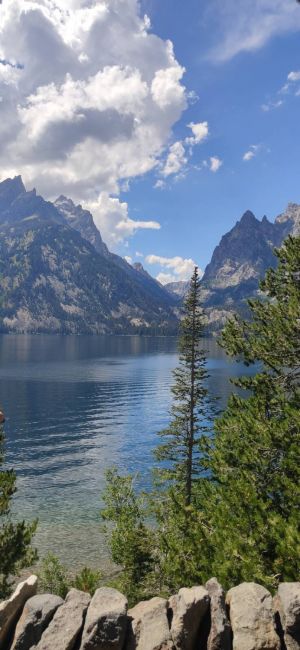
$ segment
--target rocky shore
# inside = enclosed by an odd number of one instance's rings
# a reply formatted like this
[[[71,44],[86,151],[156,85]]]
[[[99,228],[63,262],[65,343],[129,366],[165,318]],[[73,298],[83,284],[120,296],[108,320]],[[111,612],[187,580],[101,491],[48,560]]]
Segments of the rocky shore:
[[[274,598],[261,584],[243,583],[229,590],[227,595],[214,577],[204,585],[181,589],[168,599],[157,597],[141,602],[129,610],[126,597],[114,589],[104,587],[97,590],[93,596],[71,588],[64,601],[53,594],[37,594],[37,577],[33,575],[19,585],[11,597],[0,604],[0,650],[210,650],[300,650],[300,583],[281,583]]]

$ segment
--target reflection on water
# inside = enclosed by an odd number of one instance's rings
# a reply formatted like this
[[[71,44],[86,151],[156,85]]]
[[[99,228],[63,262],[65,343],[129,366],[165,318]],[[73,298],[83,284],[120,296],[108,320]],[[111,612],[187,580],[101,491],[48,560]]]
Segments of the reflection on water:
[[[140,472],[142,487],[149,485],[153,450],[157,443],[157,432],[167,424],[169,417],[171,371],[177,365],[176,342],[175,338],[43,336],[1,335],[0,340],[0,403],[6,414],[6,464],[15,468],[18,479],[18,490],[14,503],[14,513],[29,520],[37,516],[40,521],[35,543],[43,554],[51,549],[66,563],[72,566],[102,564],[107,561],[105,542],[101,533],[99,514],[105,469],[116,464],[124,472]],[[213,395],[219,395],[223,405],[230,391],[229,376],[244,372],[244,368],[227,360],[224,353],[213,340],[208,340],[209,389]]]

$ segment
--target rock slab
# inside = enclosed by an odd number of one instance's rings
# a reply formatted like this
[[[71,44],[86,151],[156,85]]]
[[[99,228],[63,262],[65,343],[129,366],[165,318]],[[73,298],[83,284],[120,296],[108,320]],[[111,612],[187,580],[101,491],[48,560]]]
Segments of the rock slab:
[[[63,599],[58,596],[50,594],[44,594],[31,597],[26,603],[16,628],[12,644],[10,650],[30,650],[31,647],[37,645],[41,638],[43,632],[50,622],[59,606],[63,604]]]
[[[173,646],[168,620],[167,611],[167,602],[164,598],[155,597],[150,600],[141,602],[128,611],[128,615],[130,620],[130,624],[127,643],[126,650],[172,650]]]
[[[299,650],[300,646],[300,582],[296,582],[292,583],[283,583],[279,585],[278,592],[274,599],[274,605],[279,614],[281,624],[284,635],[284,642],[287,650]]]
[[[99,588],[95,593],[89,606],[85,622],[80,650],[123,650],[128,623],[127,613],[128,605],[127,600],[123,595],[113,588]]]
[[[87,609],[91,599],[90,595],[75,589],[71,589],[68,593],[65,601],[57,610],[49,625],[45,630],[35,650],[73,650],[79,638],[83,627],[84,619]]]
[[[12,632],[14,626],[25,603],[28,599],[36,594],[37,588],[37,576],[31,575],[28,579],[20,583],[10,598],[0,603],[0,648],[5,648],[5,644],[9,636]]]
[[[230,609],[230,619],[233,635],[233,650],[280,650],[280,640],[276,633],[272,600],[271,594],[263,587],[255,583],[243,583],[229,590],[226,597],[226,602]]]
[[[172,639],[176,650],[193,650],[198,637],[200,633],[200,629],[201,623],[205,615],[208,611],[209,605],[209,596],[207,590],[200,586],[196,586],[189,588],[181,588],[177,595],[171,597],[169,601],[169,607],[172,613],[171,632]]]
[[[210,615],[211,620],[210,625],[210,630],[207,642],[207,650],[230,650],[231,646],[231,629],[226,610],[225,597],[225,592],[219,583],[216,578],[212,578],[205,585],[210,598]]]

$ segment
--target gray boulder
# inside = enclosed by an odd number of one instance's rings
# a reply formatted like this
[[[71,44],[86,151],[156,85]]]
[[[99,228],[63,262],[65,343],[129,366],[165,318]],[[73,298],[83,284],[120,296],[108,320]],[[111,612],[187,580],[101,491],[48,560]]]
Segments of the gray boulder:
[[[167,602],[164,598],[155,597],[148,601],[141,602],[128,611],[128,615],[131,619],[126,650],[172,650],[173,646],[167,616]]]
[[[73,650],[79,638],[83,625],[86,612],[91,599],[90,595],[75,589],[71,589],[67,595],[65,602],[57,610],[49,625],[45,630],[36,648],[38,650]]]
[[[177,650],[193,650],[195,644],[200,634],[200,627],[204,617],[208,611],[209,605],[209,596],[207,590],[200,586],[196,586],[191,588],[181,588],[178,594],[170,598],[169,602],[169,606],[172,611],[171,634],[174,645]]]
[[[233,635],[233,650],[280,650],[280,640],[275,631],[274,615],[273,611],[271,594],[262,586],[254,583],[242,583],[242,584],[229,590],[226,597],[226,602],[230,609],[230,619]]]
[[[281,624],[284,635],[284,642],[287,650],[299,650],[300,646],[300,582],[295,582],[291,583],[283,583],[279,585],[278,591],[274,599],[274,606],[280,617]]]
[[[205,585],[210,598],[210,606],[211,622],[209,635],[207,643],[207,650],[230,650],[231,646],[231,630],[229,621],[227,617],[225,599],[225,592],[219,583],[216,578],[212,578]]]
[[[26,601],[31,597],[36,594],[37,588],[37,576],[33,575],[26,580],[20,583],[10,598],[0,603],[0,649],[5,648],[5,644],[12,631],[17,620],[23,608]]]
[[[25,604],[21,617],[18,622],[15,632],[11,648],[10,650],[28,650],[39,642],[43,632],[48,625],[59,606],[63,604],[63,599],[57,596],[49,594],[37,595],[30,598]]]
[[[128,623],[127,612],[128,606],[127,599],[120,593],[116,590],[111,588],[100,588],[95,593],[91,601],[87,614],[85,622],[80,650],[122,650],[124,644]]]

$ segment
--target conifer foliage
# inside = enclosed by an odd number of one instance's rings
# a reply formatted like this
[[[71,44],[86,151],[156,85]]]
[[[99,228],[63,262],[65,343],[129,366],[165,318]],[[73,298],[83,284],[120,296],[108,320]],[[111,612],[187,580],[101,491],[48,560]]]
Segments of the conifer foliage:
[[[249,301],[252,319],[247,322],[236,317],[226,326],[222,336],[222,344],[227,353],[238,358],[247,365],[256,364],[256,372],[233,382],[247,395],[233,394],[221,418],[216,421],[214,444],[208,461],[215,502],[207,502],[206,517],[209,522],[210,532],[206,554],[210,547],[210,568],[226,586],[242,580],[258,580],[272,589],[281,580],[297,580],[299,575],[300,539],[300,340],[300,238],[289,237],[277,253],[278,269],[268,271],[261,287],[265,299]]]
[[[2,427],[0,430],[0,599],[7,597],[11,590],[11,580],[12,576],[16,575],[20,569],[31,565],[36,558],[36,552],[31,546],[31,541],[36,529],[37,521],[31,524],[27,524],[23,521],[16,523],[12,521],[10,514],[10,506],[11,500],[16,490],[16,476],[14,470],[5,470],[1,469],[4,459],[4,435]]]
[[[142,581],[148,596],[158,593],[167,594],[181,587],[204,583],[214,574],[227,589],[243,581],[256,581],[273,590],[280,581],[295,581],[299,579],[300,565],[300,265],[300,237],[289,237],[277,252],[278,268],[269,270],[261,286],[261,298],[249,301],[251,317],[248,321],[235,317],[226,325],[220,342],[228,354],[248,366],[253,365],[252,373],[234,380],[235,388],[222,415],[214,419],[213,433],[211,427],[212,408],[207,391],[205,354],[201,347],[202,315],[199,306],[199,276],[195,268],[182,322],[180,344],[180,362],[175,374],[173,390],[174,402],[170,426],[162,434],[163,441],[155,453],[164,466],[159,472],[161,482],[160,489],[150,496],[153,530],[149,529],[145,509],[131,510],[137,502],[130,492],[123,505],[114,492],[114,486],[120,486],[120,477],[112,475],[109,493],[112,502],[108,516],[114,521],[117,532],[113,539],[120,563],[126,568],[126,559],[131,552],[130,565],[135,567],[135,572],[127,572],[128,580],[142,580],[137,571],[140,554],[139,539],[150,553],[142,563],[143,571]],[[127,540],[131,549],[122,547],[122,528],[125,516],[129,517],[132,538]]]
[[[191,506],[193,499],[194,486],[201,473],[202,468],[201,459],[201,440],[207,433],[210,427],[212,407],[209,398],[206,383],[207,378],[206,361],[206,354],[201,345],[204,333],[204,326],[203,311],[200,304],[200,282],[198,268],[195,267],[187,297],[184,304],[184,313],[180,328],[180,334],[178,346],[179,354],[179,366],[173,371],[174,384],[171,390],[174,398],[171,413],[171,421],[169,426],[159,434],[165,440],[157,448],[155,454],[157,459],[163,462],[164,468],[159,470],[160,478],[175,489],[177,494],[184,496],[185,506]]]

